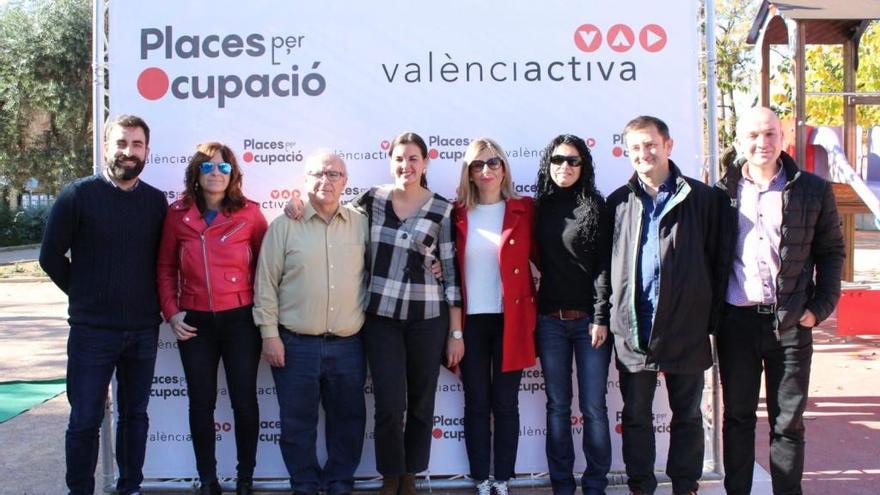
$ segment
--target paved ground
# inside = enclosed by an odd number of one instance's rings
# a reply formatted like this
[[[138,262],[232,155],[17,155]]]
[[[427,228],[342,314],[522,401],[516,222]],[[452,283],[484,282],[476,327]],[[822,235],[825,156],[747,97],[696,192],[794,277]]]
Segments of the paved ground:
[[[66,308],[66,296],[50,282],[28,283],[0,282],[0,381],[19,380],[33,380],[63,377],[65,373],[66,359],[66,339],[68,330]]]
[[[9,283],[0,282],[0,376],[0,381],[60,377],[64,375],[66,360],[65,350],[67,330],[66,319],[66,300],[63,293],[48,282]],[[47,495],[64,493],[64,432],[69,411],[67,397],[63,394],[7,422],[0,425],[0,491],[0,495]],[[758,468],[755,494],[768,493],[766,473]],[[718,482],[706,482],[701,493],[710,495],[723,493]],[[529,493],[551,494],[548,489],[518,488],[513,492],[522,495]],[[609,495],[627,494],[624,487],[614,487],[608,490]],[[670,494],[670,487],[661,487],[657,495]],[[98,474],[100,483],[101,467],[99,458]],[[441,494],[446,492],[433,489],[433,493]]]
[[[816,331],[810,402],[807,413],[808,441],[804,487],[806,494],[866,495],[880,493],[880,408],[880,395],[877,383],[880,376],[880,336],[840,338],[834,334],[834,320]],[[66,301],[63,294],[48,282],[19,283],[0,282],[0,380],[52,378],[64,375],[66,333]],[[45,495],[64,493],[64,466],[63,437],[69,408],[64,394],[0,425],[0,495],[12,494]],[[857,278],[880,281],[880,234],[859,237],[856,258]],[[754,495],[770,493],[767,470],[767,443],[759,440]],[[724,493],[717,482],[703,482],[700,493],[712,495]],[[547,489],[517,488],[515,494],[550,494]],[[0,253],[12,261],[26,258],[33,250],[17,254]],[[767,423],[760,421],[759,439],[767,439]],[[609,495],[628,493],[624,488],[609,489]],[[657,493],[663,495],[670,494],[669,486],[663,486]]]
[[[20,261],[29,261],[38,259],[39,255],[39,246],[29,247],[25,249],[20,249],[0,248],[0,265]]]

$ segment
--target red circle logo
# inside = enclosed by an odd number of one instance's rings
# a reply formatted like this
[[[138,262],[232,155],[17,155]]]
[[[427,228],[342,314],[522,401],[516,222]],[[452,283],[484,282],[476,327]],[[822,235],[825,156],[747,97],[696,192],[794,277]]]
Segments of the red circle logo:
[[[621,157],[623,154],[623,150],[621,147],[617,146],[616,146],[612,149],[612,153],[614,157]]]
[[[618,434],[622,434],[622,432],[623,428],[621,423],[617,423],[614,428],[614,431]]]
[[[432,149],[429,150],[428,154],[431,159],[435,159],[439,156],[439,152],[437,150],[432,148]]]
[[[163,97],[167,91],[169,86],[169,79],[166,73],[161,69],[157,67],[150,67],[141,72],[137,80],[137,88],[140,94],[146,99],[153,101]]]
[[[436,439],[440,439],[441,438],[443,433],[442,429],[438,428],[434,428],[432,432],[432,436]]]
[[[586,143],[589,148],[591,148],[595,147],[596,143],[596,141],[594,138],[590,137],[591,138],[587,138]]]
[[[243,154],[242,157],[245,162],[252,162],[254,157],[253,153],[249,151]]]
[[[667,34],[665,30],[662,26],[655,24],[648,24],[641,29],[639,36],[639,40],[640,44],[646,51],[654,53],[663,49],[667,42]]]
[[[577,28],[574,34],[574,41],[578,49],[584,52],[592,52],[596,50],[600,47],[602,40],[602,34],[598,27],[592,24],[583,24]]]
[[[634,43],[635,39],[634,33],[630,27],[624,24],[617,24],[610,27],[607,34],[607,43],[612,50],[619,53],[627,52],[631,49]]]

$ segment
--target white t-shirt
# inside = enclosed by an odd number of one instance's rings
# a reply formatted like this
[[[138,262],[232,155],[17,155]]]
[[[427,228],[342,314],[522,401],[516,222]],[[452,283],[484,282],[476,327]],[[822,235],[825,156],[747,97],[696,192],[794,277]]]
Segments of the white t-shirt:
[[[466,310],[467,314],[498,313],[503,312],[499,256],[505,206],[505,201],[487,205],[477,205],[468,211],[468,227],[465,257]]]

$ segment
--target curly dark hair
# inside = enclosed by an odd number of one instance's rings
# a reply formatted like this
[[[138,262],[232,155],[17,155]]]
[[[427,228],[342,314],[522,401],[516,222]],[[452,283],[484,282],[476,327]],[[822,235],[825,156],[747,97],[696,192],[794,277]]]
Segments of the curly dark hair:
[[[563,144],[567,144],[575,148],[581,158],[581,172],[577,182],[569,187],[577,194],[577,206],[574,211],[575,219],[578,229],[577,243],[579,248],[590,251],[599,240],[601,227],[602,207],[604,199],[595,184],[595,174],[593,158],[584,140],[577,136],[569,134],[563,134],[554,138],[543,150],[536,181],[535,207],[540,213],[542,204],[550,199],[562,189],[552,180],[550,173],[550,159],[555,148]]]
[[[246,199],[242,191],[242,174],[234,152],[225,144],[218,142],[205,142],[199,144],[186,169],[184,181],[185,188],[182,200],[188,206],[196,204],[200,212],[204,215],[206,208],[206,203],[198,182],[201,173],[200,168],[201,163],[211,160],[214,154],[219,151],[224,161],[232,165],[229,183],[226,189],[220,208],[224,214],[228,215],[244,207],[246,203]]]

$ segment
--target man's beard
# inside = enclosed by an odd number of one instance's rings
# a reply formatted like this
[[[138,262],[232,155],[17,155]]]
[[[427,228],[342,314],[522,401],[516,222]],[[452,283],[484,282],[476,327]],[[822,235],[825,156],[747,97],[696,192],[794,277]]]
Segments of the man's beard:
[[[116,157],[106,165],[110,176],[117,180],[128,181],[137,178],[143,170],[145,166],[145,162],[137,157],[121,155]],[[126,167],[122,164],[127,161],[130,161],[134,163],[134,167]]]

